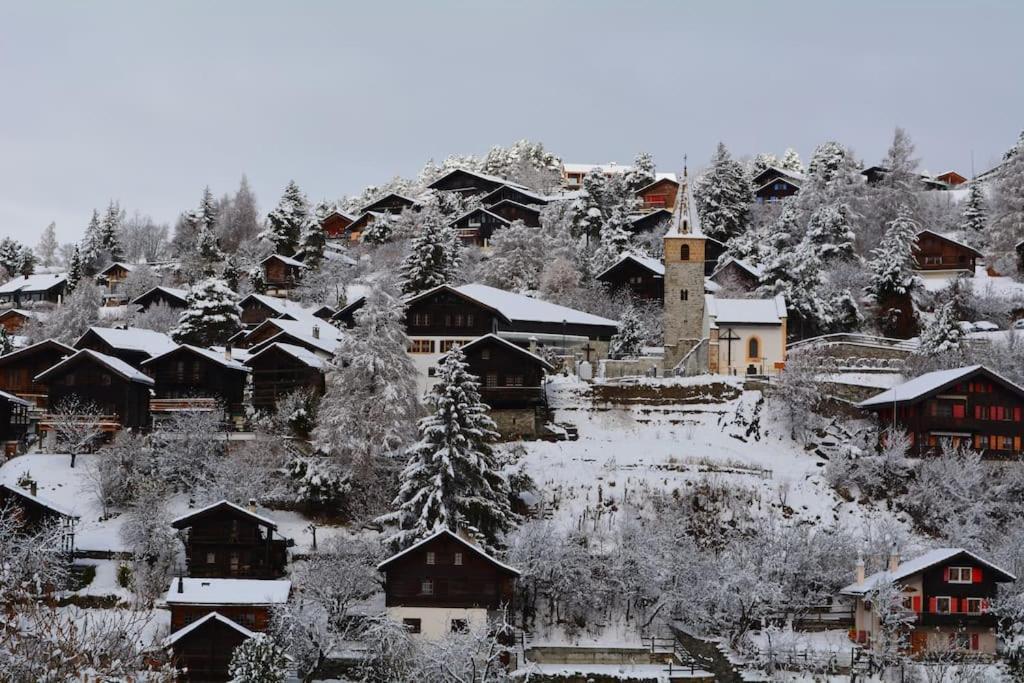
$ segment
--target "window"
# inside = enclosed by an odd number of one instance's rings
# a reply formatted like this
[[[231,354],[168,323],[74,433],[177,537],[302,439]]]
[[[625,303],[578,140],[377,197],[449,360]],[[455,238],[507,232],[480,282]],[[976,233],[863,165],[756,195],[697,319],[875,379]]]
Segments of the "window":
[[[506,386],[513,387],[523,387],[523,375],[506,375]]]
[[[690,260],[690,246],[687,244],[682,244],[680,247],[680,260],[685,261]]]
[[[434,353],[434,340],[415,339],[410,341],[410,353]]]
[[[206,560],[207,564],[215,564],[216,560],[216,554],[212,552],[206,554]]]
[[[421,586],[420,595],[434,595],[434,585],[433,580],[429,579],[425,579],[421,581]]]
[[[465,315],[465,325],[467,328],[473,326],[474,319],[473,318],[473,314],[470,313]]]
[[[492,388],[498,386],[498,377],[497,373],[488,373],[485,378],[485,386]]]
[[[100,384],[104,386],[110,386],[112,382],[112,379],[110,375],[106,373],[102,373],[100,377]]]
[[[426,552],[426,565],[436,565],[436,556],[434,552]]]
[[[453,564],[456,566],[462,566],[463,562],[463,555],[460,551],[453,554]]]
[[[430,315],[427,313],[413,313],[412,326],[417,327],[425,327],[430,325]]]
[[[967,606],[965,611],[970,614],[982,614],[985,608],[984,601],[982,598],[967,598],[966,601]]]
[[[69,373],[65,378],[64,382],[66,386],[75,386],[75,377],[74,373]]]
[[[759,358],[759,341],[756,337],[752,338],[748,342],[748,358],[754,359]]]
[[[421,623],[421,619],[417,618],[404,618],[402,623],[409,633],[416,634],[421,633],[422,624]]]
[[[687,301],[688,299],[688,290],[680,290],[680,300],[683,301]]]
[[[638,285],[642,284],[643,280],[642,276],[631,276],[628,281],[629,283],[634,285]]]
[[[463,327],[463,318],[462,314],[455,314],[453,318],[453,326],[458,327]]]
[[[946,614],[951,612],[951,597],[937,597],[935,600],[935,613]]]
[[[450,351],[457,344],[461,343],[457,340],[442,340],[440,343],[440,349],[441,353],[446,353]]]
[[[468,624],[467,620],[463,619],[451,619],[451,633],[459,633],[468,631]]]
[[[483,360],[489,360],[490,358],[490,349],[486,348],[485,348],[481,350],[480,354],[480,358]]]
[[[949,567],[947,570],[947,582],[952,583],[971,583],[973,574],[971,567]]]
[[[949,643],[950,649],[959,649],[964,650],[971,649],[971,644],[972,642],[971,635],[967,633],[957,632],[949,633]]]
[[[952,417],[956,419],[963,419],[966,415],[966,405],[962,403],[957,403],[952,406]]]

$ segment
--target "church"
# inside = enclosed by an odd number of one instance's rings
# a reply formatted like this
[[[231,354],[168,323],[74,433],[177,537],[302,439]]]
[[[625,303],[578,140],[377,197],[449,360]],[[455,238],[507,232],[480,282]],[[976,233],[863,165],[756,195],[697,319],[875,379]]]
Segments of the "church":
[[[786,361],[787,308],[782,295],[769,299],[728,299],[705,293],[706,262],[713,260],[708,246],[713,240],[702,233],[684,170],[676,219],[664,238],[664,295],[663,314],[665,335],[664,373],[692,375],[707,373],[749,376],[775,375],[781,371]]]

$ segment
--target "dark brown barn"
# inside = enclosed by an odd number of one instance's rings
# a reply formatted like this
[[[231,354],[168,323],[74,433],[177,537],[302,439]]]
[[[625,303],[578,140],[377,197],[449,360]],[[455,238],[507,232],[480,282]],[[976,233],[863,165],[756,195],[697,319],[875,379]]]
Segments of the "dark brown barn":
[[[249,370],[246,366],[232,358],[230,346],[220,353],[211,350],[189,345],[182,345],[176,349],[146,361],[142,365],[143,371],[155,380],[155,397],[150,404],[153,412],[180,410],[193,404],[193,399],[212,399],[222,406],[228,416],[238,416],[244,413],[243,398]]]
[[[661,178],[636,191],[636,196],[641,202],[644,211],[655,211],[663,209],[673,212],[680,184],[672,178]]]
[[[48,408],[51,413],[60,409],[64,400],[73,397],[96,404],[103,418],[99,421],[104,431],[114,431],[120,428],[147,430],[150,426],[150,389],[154,384],[153,380],[121,360],[89,349],[83,349],[53,366],[36,377],[35,381],[44,384],[48,390]],[[44,415],[39,427],[46,431],[53,429],[53,419]]]
[[[89,349],[121,360],[135,368],[140,368],[143,362],[177,348],[177,344],[168,336],[162,333],[142,328],[132,328],[122,329],[99,327],[91,327],[74,344],[75,349]]]
[[[24,437],[29,427],[29,411],[31,404],[26,400],[4,391],[0,391],[0,441],[3,445],[5,455],[10,456],[17,454],[19,444]]]
[[[894,424],[911,438],[913,455],[937,454],[944,442],[974,449],[992,458],[1013,458],[1021,456],[1024,433],[1024,389],[981,365],[927,373],[860,403],[858,407],[876,414],[882,427],[888,427]]]
[[[288,291],[295,288],[301,279],[303,274],[307,267],[304,263],[293,258],[276,254],[272,254],[260,262],[263,274],[264,282],[268,291],[279,292]]]
[[[224,500],[174,519],[171,525],[177,530],[187,530],[185,543],[188,574],[194,578],[224,578],[277,579],[284,575],[287,558],[287,540],[273,537],[278,525],[271,519]]]
[[[187,298],[188,294],[187,290],[161,286],[157,286],[149,290],[131,301],[132,304],[138,306],[144,311],[148,310],[151,306],[162,304],[177,310],[184,309],[188,307]]]
[[[979,251],[963,243],[930,230],[922,230],[917,235],[917,241],[914,248],[915,268],[921,271],[962,271],[974,276],[977,259],[983,257]]]
[[[334,211],[321,222],[321,227],[324,232],[327,239],[343,239],[349,227],[353,222],[354,218],[340,211]]]
[[[528,227],[540,227],[540,212],[538,208],[518,203],[512,200],[504,200],[491,206],[489,211],[511,222],[518,220],[522,221]]]
[[[319,309],[307,307],[299,303],[283,298],[251,293],[238,302],[241,309],[241,320],[247,327],[252,328],[264,322],[265,320],[275,318],[287,320],[308,320],[315,317]]]
[[[28,489],[12,484],[0,483],[0,508],[10,507],[16,515],[21,529],[32,531],[43,525],[60,525],[64,533],[62,537],[62,549],[69,552],[73,550],[74,540],[73,535],[75,522],[80,518],[72,512],[38,495],[36,482],[32,481]]]
[[[523,185],[498,177],[461,169],[455,169],[445,174],[429,185],[428,189],[439,191],[455,192],[466,196],[491,193],[504,185],[524,190],[528,189]]]
[[[804,181],[804,175],[797,173],[771,166],[756,174],[751,180],[755,201],[760,202],[775,202],[797,194]]]
[[[664,265],[658,260],[631,254],[624,254],[618,261],[597,275],[595,279],[603,283],[613,292],[627,289],[636,297],[649,300],[663,300],[664,294]]]
[[[54,340],[45,340],[25,348],[0,356],[0,390],[6,391],[26,400],[39,408],[46,408],[48,390],[45,384],[34,380],[38,375],[55,365],[63,359],[74,354],[76,350]]]
[[[325,381],[324,374],[326,363],[324,359],[304,347],[291,344],[274,342],[263,347],[244,362],[252,370],[252,403],[255,410],[272,411],[280,398],[298,391],[308,391],[317,396],[322,395],[325,389]]]
[[[211,612],[204,617],[172,633],[165,642],[173,655],[173,660],[177,668],[184,671],[178,679],[190,683],[221,683],[229,680],[228,670],[234,649],[244,641],[254,636],[254,632],[215,612]]]
[[[405,196],[395,193],[389,193],[360,209],[360,214],[373,213],[381,213],[398,214],[407,209],[414,209],[417,205],[415,200]]]

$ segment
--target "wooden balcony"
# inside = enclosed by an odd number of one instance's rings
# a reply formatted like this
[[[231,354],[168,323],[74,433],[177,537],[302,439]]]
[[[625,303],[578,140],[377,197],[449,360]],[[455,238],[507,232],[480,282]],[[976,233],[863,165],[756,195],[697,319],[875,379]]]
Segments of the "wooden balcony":
[[[496,387],[488,387],[484,386],[480,389],[482,401],[492,407],[527,406],[544,405],[546,401],[545,390],[541,387],[530,386],[526,387],[510,387],[506,386]]]
[[[58,424],[72,424],[77,426],[86,427],[92,426],[105,433],[120,431],[122,426],[119,416],[115,415],[59,415],[45,412],[39,419],[39,431],[46,432],[54,430]]]
[[[944,613],[922,612],[917,614],[917,624],[921,626],[977,627],[996,627],[998,620],[995,615],[988,613]]]
[[[160,399],[151,399],[150,404],[150,412],[157,413],[192,412],[211,412],[219,410],[219,403],[217,399],[209,398],[164,398]]]

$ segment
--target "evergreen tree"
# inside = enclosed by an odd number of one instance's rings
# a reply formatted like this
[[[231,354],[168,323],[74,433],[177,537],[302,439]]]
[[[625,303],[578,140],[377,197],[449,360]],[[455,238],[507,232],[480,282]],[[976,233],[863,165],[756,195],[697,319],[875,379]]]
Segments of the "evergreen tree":
[[[1015,263],[1015,245],[1024,238],[1024,134],[1022,134],[1019,153],[1010,154],[998,171],[993,187],[989,226],[988,252],[992,264],[1001,272],[1010,273]]]
[[[759,153],[750,161],[749,175],[753,177],[771,167],[779,167],[779,160],[774,154],[768,153]]]
[[[258,633],[245,640],[234,649],[228,669],[230,679],[229,683],[282,683],[286,679],[288,662],[284,648],[276,643],[270,635],[263,633]]]
[[[205,224],[201,224],[196,239],[196,253],[204,267],[205,274],[208,276],[214,272],[212,266],[217,263],[223,260],[224,254],[220,249],[214,231],[209,228]]]
[[[847,149],[835,141],[828,141],[816,147],[807,170],[808,176],[818,184],[827,185],[835,178],[847,159],[851,156]]]
[[[808,336],[827,327],[831,321],[828,303],[822,295],[822,267],[817,248],[805,238],[795,245],[778,250],[764,267],[759,294],[765,296],[783,295],[786,299],[791,329],[799,331],[802,337]]]
[[[6,272],[9,277],[13,277],[21,273],[25,257],[26,249],[17,241],[9,237],[4,237],[0,242],[0,267]]]
[[[795,173],[803,174],[805,170],[797,152],[791,148],[787,148],[783,156],[778,165],[781,169]]]
[[[266,229],[261,233],[261,237],[272,244],[276,253],[285,256],[293,256],[298,247],[300,235],[310,219],[308,202],[305,196],[294,181],[289,182],[277,207],[268,214]]]
[[[36,248],[36,252],[42,265],[46,267],[54,266],[56,260],[56,255],[59,245],[56,237],[55,228],[55,223],[51,222],[44,231]]]
[[[609,202],[608,194],[609,190],[609,182],[607,177],[601,169],[595,168],[585,175],[582,185],[584,193],[580,203],[581,228],[588,241],[592,239],[597,239],[601,229],[605,222],[609,212],[608,208]]]
[[[67,268],[67,284],[66,286],[68,293],[72,292],[85,274],[83,261],[79,247],[75,246],[69,261]]]
[[[962,349],[962,344],[964,335],[958,323],[954,304],[951,300],[939,306],[932,321],[921,333],[918,354],[926,356],[937,356],[952,353],[959,353]]]
[[[849,208],[843,204],[822,206],[811,215],[807,235],[808,239],[818,247],[818,254],[822,260],[848,260],[854,257],[854,244],[855,236],[849,216]]]
[[[219,211],[216,201],[209,186],[206,186],[203,191],[199,205],[196,212],[197,222],[197,226],[201,231],[204,230],[215,236],[216,235]]]
[[[187,298],[187,308],[182,312],[177,326],[169,333],[176,343],[205,347],[224,343],[242,329],[240,317],[239,297],[223,280],[216,278],[209,278],[190,288]]]
[[[656,178],[656,168],[652,157],[649,153],[641,152],[636,157],[632,167],[626,176],[626,183],[631,192],[635,192],[648,185],[654,182]]]
[[[237,292],[239,288],[239,283],[241,272],[237,262],[234,256],[228,256],[225,260],[223,270],[221,276],[228,288]]]
[[[452,261],[454,251],[450,233],[437,215],[426,215],[421,226],[421,232],[411,242],[410,251],[403,262],[400,270],[402,278],[402,289],[404,293],[415,294],[449,282],[455,273],[455,265]]]
[[[881,302],[893,297],[902,297],[911,293],[918,285],[919,281],[914,271],[915,262],[913,252],[917,239],[918,226],[910,216],[910,211],[904,208],[890,224],[879,246],[871,252],[873,257],[869,262],[870,280],[866,290],[876,301]]]
[[[80,255],[84,274],[89,275],[94,274],[98,265],[102,252],[102,245],[101,224],[98,211],[94,209],[80,246]]]
[[[886,171],[879,183],[872,187],[869,217],[870,221],[878,226],[888,226],[900,213],[909,211],[912,216],[916,214],[919,204],[917,195],[922,186],[918,159],[914,157],[915,149],[913,144],[905,130],[897,127],[890,147],[882,164]]]
[[[480,266],[485,283],[507,290],[526,293],[539,289],[541,272],[550,257],[547,241],[540,230],[525,225],[521,220],[516,220],[509,227],[497,230],[491,240],[492,253],[490,258]]]
[[[301,232],[296,256],[311,268],[317,268],[323,259],[326,246],[326,237],[320,221],[311,218],[306,223]]]
[[[642,323],[638,314],[633,306],[629,306],[622,314],[617,332],[611,339],[609,351],[613,357],[619,358],[640,356],[643,344]]]
[[[252,192],[246,176],[243,175],[238,189],[233,197],[222,206],[221,217],[218,227],[218,237],[221,248],[228,253],[238,252],[239,246],[258,236],[260,230],[259,221],[259,212],[255,196]]]
[[[987,215],[983,188],[979,182],[970,182],[968,190],[968,194],[961,215],[960,227],[972,243],[978,245],[984,242]]]
[[[740,233],[747,227],[752,197],[749,179],[742,165],[733,159],[723,143],[719,143],[708,170],[695,183],[694,198],[704,234],[723,242]]]
[[[599,273],[613,264],[621,257],[624,252],[629,251],[632,235],[628,228],[628,218],[625,207],[620,205],[613,210],[608,220],[603,226],[600,233],[600,245],[594,254],[592,267]]]
[[[101,258],[106,257],[111,262],[121,261],[124,257],[121,245],[121,227],[123,222],[124,214],[119,205],[116,201],[111,200],[100,224],[99,233],[99,247]]]
[[[511,509],[508,483],[501,473],[491,445],[497,437],[495,424],[487,414],[488,408],[480,400],[478,379],[469,373],[462,350],[456,345],[440,365],[438,381],[426,400],[433,412],[419,421],[420,440],[408,450],[409,460],[400,477],[400,490],[393,504],[398,509],[386,519],[398,522],[399,529],[387,542],[400,549],[442,528],[454,530],[466,528],[479,534],[491,544],[497,542],[499,535],[512,527],[516,519]]]
[[[391,242],[394,238],[394,227],[392,218],[390,214],[382,214],[373,218],[373,220],[362,233],[361,237],[361,241],[368,244],[379,245]]]

